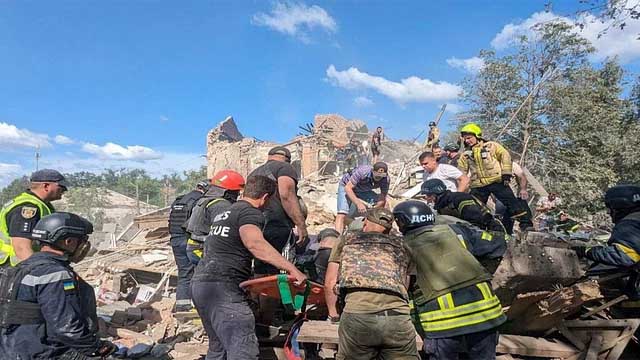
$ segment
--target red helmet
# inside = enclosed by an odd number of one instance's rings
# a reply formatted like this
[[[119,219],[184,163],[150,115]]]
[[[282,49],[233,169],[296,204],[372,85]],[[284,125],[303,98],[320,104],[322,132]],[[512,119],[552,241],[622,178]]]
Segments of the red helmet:
[[[211,180],[211,184],[222,188],[228,190],[242,190],[245,185],[245,181],[242,175],[236,171],[230,170],[221,170],[215,174]]]

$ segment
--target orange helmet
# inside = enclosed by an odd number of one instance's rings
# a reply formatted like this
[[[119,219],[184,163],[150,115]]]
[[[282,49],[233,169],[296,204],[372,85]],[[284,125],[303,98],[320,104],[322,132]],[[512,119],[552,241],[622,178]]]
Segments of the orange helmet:
[[[228,190],[242,190],[245,185],[245,181],[242,175],[236,171],[230,170],[221,170],[215,174],[211,180],[211,184],[222,188]]]

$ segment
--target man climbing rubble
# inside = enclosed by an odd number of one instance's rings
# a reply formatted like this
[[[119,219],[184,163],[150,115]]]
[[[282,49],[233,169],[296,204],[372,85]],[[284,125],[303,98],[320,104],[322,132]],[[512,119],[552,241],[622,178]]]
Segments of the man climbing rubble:
[[[494,249],[474,242],[475,238],[467,238],[462,234],[458,234],[448,225],[435,225],[436,216],[428,205],[420,201],[411,200],[398,204],[393,210],[396,223],[403,235],[416,267],[416,282],[412,289],[412,301],[424,335],[424,350],[430,360],[449,360],[458,359],[460,353],[466,353],[474,360],[494,360],[498,340],[497,327],[506,321],[499,299],[493,292],[490,282],[491,276],[475,257],[483,257],[489,255]]]
[[[629,272],[629,277],[623,292],[629,297],[629,301],[620,304],[626,309],[635,311],[635,317],[640,311],[640,191],[640,186],[634,185],[618,185],[607,190],[604,198],[605,204],[615,225],[610,238],[605,246],[596,246],[592,247],[578,246],[573,247],[579,257],[584,257],[596,263],[615,267],[624,272]]]
[[[267,162],[254,170],[249,176],[261,175],[266,176],[277,182],[275,193],[263,210],[266,221],[264,232],[265,239],[277,250],[281,252],[294,236],[293,228],[296,227],[297,237],[296,245],[304,246],[308,236],[304,215],[297,194],[298,174],[291,164],[291,152],[285,147],[277,146],[269,150]],[[278,269],[257,259],[255,266],[255,274],[278,274]]]
[[[440,179],[446,186],[448,190],[455,192],[466,192],[469,185],[469,177],[457,168],[450,165],[438,163],[436,154],[427,151],[420,154],[418,160],[424,171],[424,180],[435,179]]]
[[[325,281],[325,294],[330,317],[335,321],[340,317],[338,354],[335,359],[413,359],[418,359],[415,337],[415,330],[411,320],[407,289],[410,254],[404,245],[401,237],[389,235],[393,222],[393,215],[388,209],[376,208],[367,212],[362,232],[347,232],[331,253]],[[334,291],[336,283],[339,283],[339,292],[345,303],[342,315],[338,315],[336,307],[337,296]]]
[[[275,181],[264,176],[256,175],[248,177],[244,191],[243,198],[215,217],[212,225],[211,238],[205,242],[204,256],[197,266],[191,284],[194,303],[209,339],[209,347],[206,359],[246,360],[258,358],[259,353],[258,342],[255,332],[255,319],[246,293],[239,287],[240,283],[251,278],[252,262],[255,258],[293,275],[299,285],[306,280],[306,276],[269,244],[264,237],[262,231],[265,224],[264,217],[260,209],[265,207],[270,199],[275,196],[277,185]]]
[[[190,236],[187,242],[187,256],[192,263],[196,265],[202,257],[203,253],[205,239],[209,234],[214,217],[218,214],[226,210],[232,204],[236,202],[241,191],[244,187],[245,181],[241,174],[232,170],[221,170],[212,177],[209,188],[205,194],[198,200],[192,210],[188,221],[187,232]]]
[[[0,266],[15,266],[18,262],[26,259],[37,250],[37,242],[33,241],[31,234],[34,227],[40,219],[56,211],[50,202],[55,200],[59,200],[67,190],[69,185],[63,175],[56,170],[48,169],[43,169],[35,172],[31,175],[29,189],[23,192],[6,204],[0,211],[0,231],[4,236],[4,241],[0,241]]]
[[[178,271],[178,282],[176,292],[176,305],[174,310],[177,312],[192,310],[190,287],[190,280],[193,274],[194,267],[187,255],[187,240],[189,237],[185,229],[192,210],[198,199],[200,199],[207,190],[209,186],[209,181],[205,180],[200,182],[196,185],[195,189],[188,193],[178,196],[171,205],[169,217],[169,223],[170,241]]]
[[[378,162],[381,151],[382,141],[384,138],[383,128],[379,126],[373,134],[371,138],[371,143],[370,148],[372,155],[372,163],[374,163]]]
[[[347,216],[352,217],[355,215],[352,206],[354,206],[360,215],[364,215],[369,207],[383,208],[386,204],[386,198],[389,188],[390,181],[388,175],[388,167],[386,163],[382,162],[377,162],[373,166],[367,165],[361,165],[343,176],[338,186],[337,201],[337,215],[335,221],[335,229],[342,234]],[[380,195],[373,191],[375,189],[380,189]]]
[[[72,268],[70,263],[77,263],[85,257],[91,247],[87,236],[93,232],[93,225],[85,219],[71,213],[59,212],[42,218],[34,227],[32,237],[41,244],[41,251],[33,255],[0,277],[0,357],[7,360],[30,359],[93,359],[106,357],[115,350],[115,346],[109,342],[101,341],[97,334],[96,300],[93,288],[82,279]]]
[[[439,138],[440,132],[435,122],[430,122],[429,125],[429,131],[427,136],[427,140],[425,144],[425,150],[430,151],[431,151],[433,146],[438,144],[439,142]]]
[[[471,180],[471,194],[486,204],[490,195],[493,195],[504,204],[510,217],[519,222],[520,229],[524,231],[533,225],[524,202],[518,201],[510,187],[512,176],[512,161],[509,152],[497,142],[484,140],[481,129],[476,123],[470,123],[462,127],[460,132],[465,144],[465,149],[458,162],[458,168],[464,173],[468,173]]]

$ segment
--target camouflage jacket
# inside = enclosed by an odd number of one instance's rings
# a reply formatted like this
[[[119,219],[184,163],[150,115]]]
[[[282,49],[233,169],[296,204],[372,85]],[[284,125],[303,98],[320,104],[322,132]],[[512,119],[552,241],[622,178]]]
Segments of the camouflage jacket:
[[[407,276],[410,259],[410,254],[403,244],[403,238],[379,233],[350,232],[345,235],[344,244],[340,260],[340,288],[346,290],[378,290],[395,293],[406,299],[408,298],[405,282]]]

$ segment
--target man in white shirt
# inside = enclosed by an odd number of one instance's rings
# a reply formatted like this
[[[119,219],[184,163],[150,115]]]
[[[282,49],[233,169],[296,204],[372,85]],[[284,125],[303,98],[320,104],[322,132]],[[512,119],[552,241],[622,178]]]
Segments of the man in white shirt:
[[[431,152],[426,151],[419,156],[419,161],[425,172],[423,178],[424,181],[431,179],[439,179],[444,182],[448,190],[455,192],[466,192],[470,183],[468,176],[464,174],[460,170],[453,166],[445,164],[440,164],[438,163],[435,155]]]

